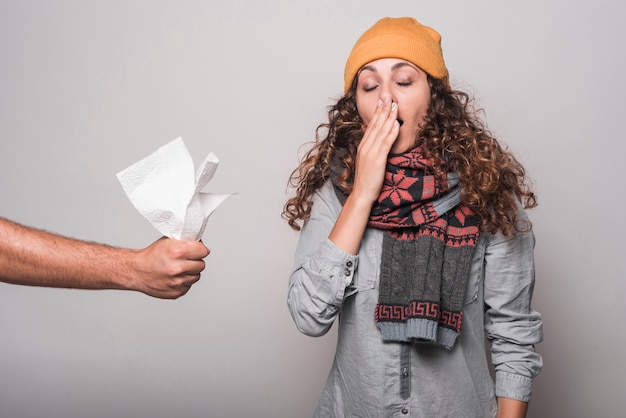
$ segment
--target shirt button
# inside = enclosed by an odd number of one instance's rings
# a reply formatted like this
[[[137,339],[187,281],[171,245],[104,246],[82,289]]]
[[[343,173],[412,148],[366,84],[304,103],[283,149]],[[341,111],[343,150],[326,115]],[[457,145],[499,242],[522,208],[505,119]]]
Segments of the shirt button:
[[[408,367],[407,369],[406,367],[402,369],[402,377],[405,378],[409,377]]]
[[[349,276],[351,275],[351,271],[347,269],[346,269],[344,273],[346,275],[344,276]]]
[[[352,261],[348,261],[346,264],[347,267],[352,267],[353,263]]]
[[[405,406],[404,409],[403,407],[401,411],[404,415],[408,414],[409,411],[408,410]]]

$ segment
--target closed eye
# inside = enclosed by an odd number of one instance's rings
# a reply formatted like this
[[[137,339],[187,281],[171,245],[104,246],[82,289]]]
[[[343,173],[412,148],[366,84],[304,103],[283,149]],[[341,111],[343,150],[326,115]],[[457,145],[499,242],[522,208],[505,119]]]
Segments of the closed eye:
[[[373,86],[362,87],[364,88],[362,89],[366,92],[370,92],[374,90],[379,86],[375,85]]]

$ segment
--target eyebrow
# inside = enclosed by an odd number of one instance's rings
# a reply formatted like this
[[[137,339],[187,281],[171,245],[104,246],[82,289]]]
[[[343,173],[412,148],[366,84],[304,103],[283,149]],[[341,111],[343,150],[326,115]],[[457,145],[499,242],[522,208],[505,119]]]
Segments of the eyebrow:
[[[394,71],[405,66],[408,66],[418,70],[418,67],[417,67],[411,63],[404,61],[394,64],[391,68],[391,70]],[[374,66],[370,65],[365,65],[361,70],[360,72],[367,70],[371,71],[375,73],[378,73],[377,69]]]

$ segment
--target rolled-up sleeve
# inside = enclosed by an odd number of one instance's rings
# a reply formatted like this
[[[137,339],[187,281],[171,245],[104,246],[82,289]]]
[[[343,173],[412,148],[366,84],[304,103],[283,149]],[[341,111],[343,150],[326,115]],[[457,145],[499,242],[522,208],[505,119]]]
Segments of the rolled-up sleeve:
[[[485,329],[491,344],[492,361],[496,372],[496,396],[510,398],[528,402],[531,396],[533,379],[539,374],[543,365],[541,356],[535,351],[535,345],[543,340],[541,315],[531,307],[535,276],[534,259],[533,255],[535,240],[532,230],[524,233],[519,232],[512,236],[504,236],[499,233],[491,237],[485,255],[485,275],[484,290],[486,310],[485,321]],[[520,214],[524,219],[523,208]]]
[[[298,330],[307,335],[320,337],[328,331],[339,312],[346,296],[350,294],[355,270],[358,264],[358,256],[349,254],[335,246],[328,238],[341,207],[330,187],[326,184],[314,197],[310,219],[303,226],[296,250],[294,268],[289,281],[287,300],[289,310]]]

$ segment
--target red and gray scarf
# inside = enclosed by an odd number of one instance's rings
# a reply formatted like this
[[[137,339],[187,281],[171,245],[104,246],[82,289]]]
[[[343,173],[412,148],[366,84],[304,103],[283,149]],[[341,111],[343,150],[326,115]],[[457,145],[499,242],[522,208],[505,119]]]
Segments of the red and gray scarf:
[[[405,153],[389,157],[383,186],[378,200],[371,210],[369,225],[388,231],[384,234],[380,271],[379,299],[375,311],[375,319],[385,341],[397,341],[434,342],[451,349],[460,332],[463,314],[462,307],[466,291],[471,262],[479,234],[479,220],[469,208],[460,203],[460,191],[458,176],[452,172],[448,174],[447,181],[441,182],[428,172],[429,163],[418,148]]]
[[[369,226],[386,230],[383,240],[380,270],[379,299],[375,311],[375,320],[385,341],[418,342],[429,342],[439,344],[448,349],[452,348],[461,329],[463,315],[462,308],[465,296],[471,262],[479,234],[479,220],[469,208],[460,203],[460,191],[458,176],[454,173],[449,173],[446,181],[440,182],[429,171],[429,162],[423,156],[419,147],[406,153],[389,156],[385,178],[380,195],[371,212]]]

